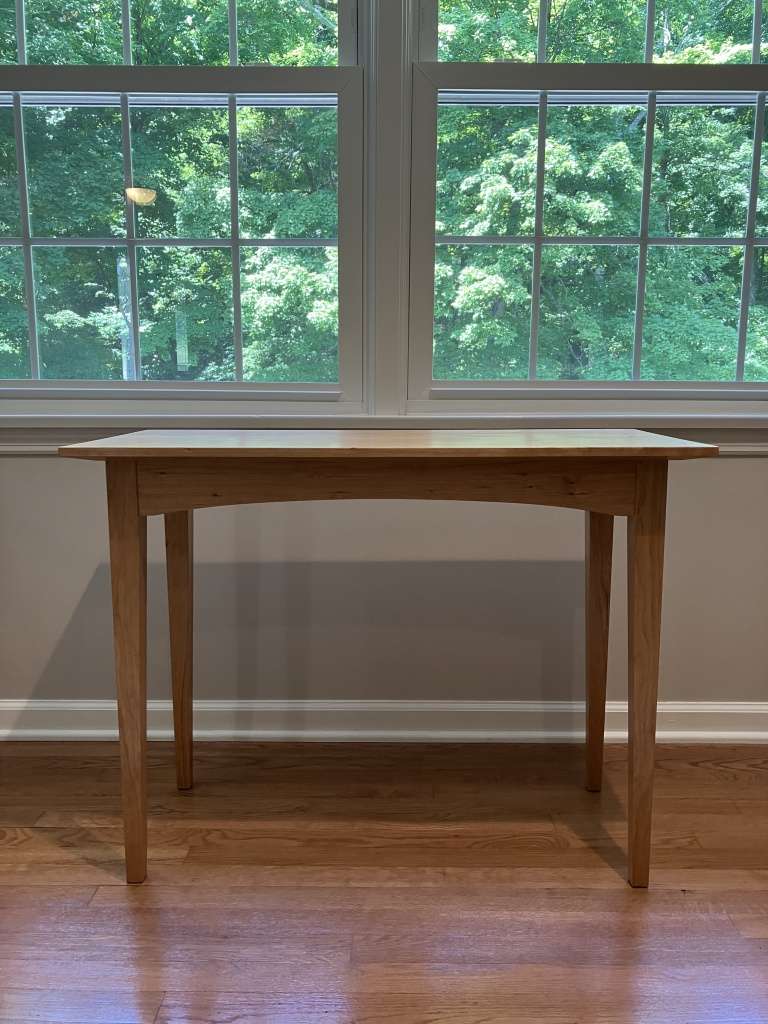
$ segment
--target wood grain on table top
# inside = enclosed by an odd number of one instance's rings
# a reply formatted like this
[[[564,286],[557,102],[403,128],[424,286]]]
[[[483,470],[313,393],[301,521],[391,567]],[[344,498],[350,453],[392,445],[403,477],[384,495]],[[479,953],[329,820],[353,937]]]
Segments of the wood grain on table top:
[[[686,459],[718,455],[718,447],[634,429],[260,429],[210,430],[147,430],[61,447],[58,454],[69,457],[91,459],[216,456],[227,457],[283,458],[396,457],[512,458],[563,456]]]

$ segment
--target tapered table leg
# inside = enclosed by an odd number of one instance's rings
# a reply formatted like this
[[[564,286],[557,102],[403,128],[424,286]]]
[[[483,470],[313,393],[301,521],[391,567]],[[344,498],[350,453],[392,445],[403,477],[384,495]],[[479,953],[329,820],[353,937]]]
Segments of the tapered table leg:
[[[599,792],[602,784],[607,669],[614,516],[589,511],[586,515],[586,539],[585,550],[586,588],[585,609],[586,631],[585,645],[586,655],[586,787],[588,791]]]
[[[648,887],[649,876],[660,636],[667,480],[667,462],[659,460],[649,460],[638,463],[636,512],[628,520],[629,701],[628,880],[633,887]]]
[[[191,788],[193,783],[193,511],[165,513],[165,531],[173,703],[177,787],[182,790]]]
[[[142,883],[146,877],[147,847],[146,710],[146,518],[138,514],[137,463],[128,459],[114,459],[106,462],[115,657],[120,743],[122,796],[125,842],[126,878],[129,883]]]

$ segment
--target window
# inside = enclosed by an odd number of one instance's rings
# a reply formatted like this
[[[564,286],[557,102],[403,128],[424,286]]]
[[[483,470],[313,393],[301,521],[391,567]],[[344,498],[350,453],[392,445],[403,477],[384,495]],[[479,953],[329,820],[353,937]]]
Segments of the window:
[[[269,395],[362,400],[362,79],[354,59],[348,0],[294,0],[287,2],[204,0],[89,0],[26,0],[14,30],[15,11],[2,9],[0,60],[17,64],[14,92],[0,93],[0,378],[52,382],[128,382],[145,386],[231,387]]]
[[[324,0],[0,0],[0,404],[75,402],[145,415],[156,401],[177,400],[174,413],[317,415],[574,412],[585,397],[623,414],[648,402],[697,402],[707,414],[768,397],[768,169],[767,124],[768,0]]]
[[[538,392],[553,384],[585,394],[585,384],[768,381],[768,338],[765,303],[766,239],[765,72],[757,66],[768,51],[761,38],[761,7],[748,0],[613,0],[603,3],[511,0],[425,0],[421,52],[438,60],[420,62],[414,72],[410,364],[410,399]]]

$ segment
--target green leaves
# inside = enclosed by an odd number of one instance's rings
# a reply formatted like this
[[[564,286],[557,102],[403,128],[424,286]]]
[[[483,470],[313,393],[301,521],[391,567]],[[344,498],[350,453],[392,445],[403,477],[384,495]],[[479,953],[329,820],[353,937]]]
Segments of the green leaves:
[[[242,298],[244,333],[244,379],[254,381],[293,381],[330,382],[338,379],[338,266],[336,248],[311,247],[245,250],[243,255]]]

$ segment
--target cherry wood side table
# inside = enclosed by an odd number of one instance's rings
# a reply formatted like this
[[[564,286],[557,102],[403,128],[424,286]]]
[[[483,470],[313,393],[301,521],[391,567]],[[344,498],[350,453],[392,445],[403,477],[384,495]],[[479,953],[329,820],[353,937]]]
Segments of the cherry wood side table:
[[[633,887],[648,886],[668,461],[718,455],[716,447],[634,430],[354,430],[236,430],[144,431],[60,448],[62,456],[105,461],[106,469],[127,881],[140,884],[146,877],[147,851],[146,723],[146,518],[161,513],[165,519],[177,781],[181,789],[192,787],[193,509],[265,502],[340,499],[429,499],[526,503],[586,510],[586,649],[587,721],[586,786],[594,792],[601,788],[613,530],[614,516],[628,516],[629,678],[628,880]]]

